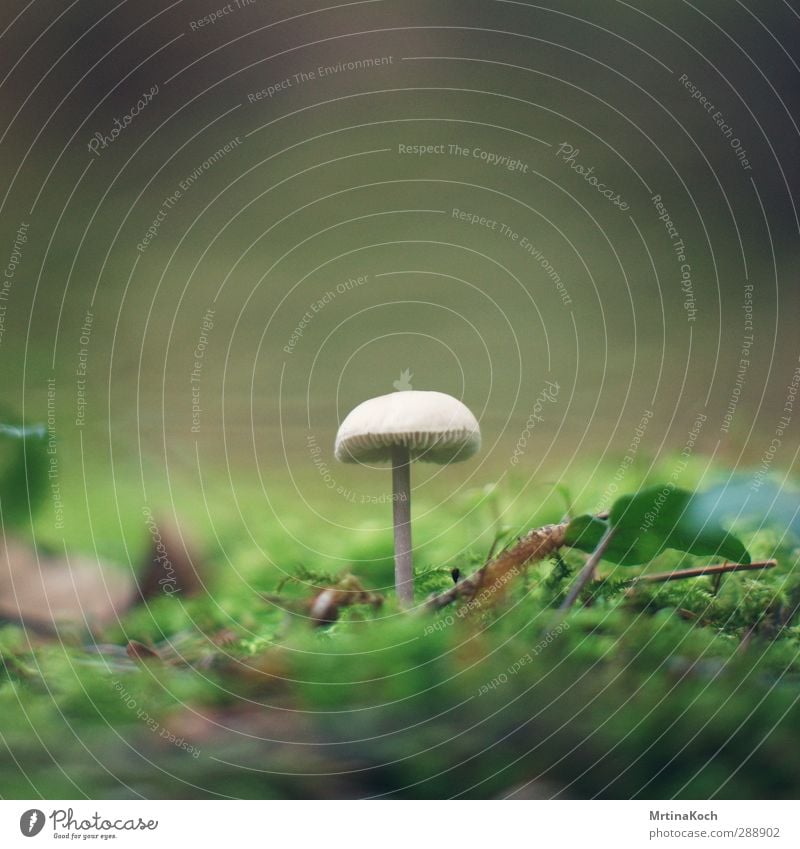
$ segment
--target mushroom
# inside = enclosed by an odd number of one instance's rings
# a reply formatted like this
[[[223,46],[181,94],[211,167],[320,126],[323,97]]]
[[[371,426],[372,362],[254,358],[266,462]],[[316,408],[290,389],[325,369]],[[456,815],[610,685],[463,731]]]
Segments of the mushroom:
[[[335,456],[338,461],[365,464],[390,461],[392,465],[392,487],[395,557],[395,584],[399,600],[405,605],[413,602],[413,579],[410,513],[410,464],[413,459],[443,464],[464,460],[476,453],[480,446],[480,430],[477,420],[467,407],[457,399],[441,392],[409,390],[396,392],[367,400],[356,407],[346,416],[338,431],[335,444]]]

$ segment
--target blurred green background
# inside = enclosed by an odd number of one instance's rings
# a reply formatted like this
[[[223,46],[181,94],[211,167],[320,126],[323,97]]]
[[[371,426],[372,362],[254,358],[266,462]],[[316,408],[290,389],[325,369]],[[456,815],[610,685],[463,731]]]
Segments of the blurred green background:
[[[415,531],[420,563],[448,564],[488,546],[497,523],[519,528],[577,509],[598,509],[645,480],[670,480],[687,487],[759,475],[796,479],[799,410],[787,398],[798,376],[798,127],[800,18],[779,0],[748,7],[717,1],[656,3],[370,0],[325,6],[318,2],[136,2],[31,5],[13,1],[0,8],[0,324],[1,402],[9,419],[48,425],[51,489],[25,531],[43,547],[89,549],[134,566],[149,543],[142,507],[175,520],[204,545],[242,593],[273,588],[259,569],[307,563],[332,572],[351,562],[390,564],[389,472],[335,464],[332,449],[337,425],[357,402],[405,386],[443,391],[463,399],[481,421],[484,449],[467,465],[414,468]],[[499,483],[501,517],[486,509],[485,486]],[[612,188],[627,208],[609,202],[588,179]],[[519,164],[510,169],[481,158],[482,151]],[[558,393],[537,408],[542,391],[556,383]],[[404,150],[421,144],[436,150],[421,156]]]
[[[232,501],[250,485],[261,491],[266,518],[270,490],[296,492],[295,506],[333,510],[331,494],[307,447],[312,436],[328,461],[337,423],[366,396],[388,392],[406,368],[414,385],[459,395],[480,417],[486,446],[479,459],[463,469],[419,471],[418,486],[430,476],[433,495],[517,472],[521,485],[574,477],[575,468],[616,467],[645,412],[653,411],[636,462],[682,450],[698,413],[708,416],[694,448],[734,467],[757,467],[772,438],[797,361],[795,277],[798,225],[792,194],[797,185],[796,72],[790,61],[797,20],[778,2],[759,8],[761,27],[745,9],[723,4],[583,4],[364,2],[326,9],[310,3],[251,3],[198,27],[214,9],[204,3],[83,4],[58,11],[3,7],[2,253],[11,257],[19,224],[30,225],[7,302],[2,342],[3,400],[33,422],[46,418],[48,378],[55,380],[54,418],[59,476],[83,491],[82,444],[88,493],[106,490],[113,467],[118,494],[133,486],[135,504],[165,492],[194,493],[202,476]],[[458,145],[520,160],[525,174],[469,156],[399,154],[403,144]],[[651,199],[659,194],[684,242],[696,314],[690,322],[674,247]],[[560,385],[516,470],[508,461],[546,379]],[[564,142],[631,206],[616,208],[556,154]],[[716,123],[679,80],[684,73],[711,101],[746,149],[751,170],[745,170]],[[311,320],[289,355],[283,349],[310,306],[341,282],[361,275],[369,281],[332,299]],[[341,487],[378,495],[386,485],[382,476],[344,467],[334,472]],[[92,154],[87,146],[95,134],[107,135],[155,85],[159,91],[109,145]],[[737,384],[745,327],[743,307],[752,283],[752,346],[744,378]],[[300,82],[300,72],[381,57],[392,64],[341,70]],[[70,496],[65,505],[65,528],[85,527],[86,500]],[[198,379],[191,383],[205,313],[214,311]],[[795,451],[787,439],[772,463],[776,472],[791,467]],[[495,230],[453,218],[455,208],[497,222]],[[201,165],[234,138],[241,141],[204,170]],[[270,97],[255,94],[286,79],[290,84]],[[83,348],[86,372],[81,400],[77,376]],[[93,316],[88,344],[80,342],[87,311]],[[171,205],[169,199],[199,167],[196,177]],[[157,235],[138,249],[161,212]],[[540,259],[521,248],[523,237],[542,253]],[[738,400],[728,428],[724,417],[733,396]]]

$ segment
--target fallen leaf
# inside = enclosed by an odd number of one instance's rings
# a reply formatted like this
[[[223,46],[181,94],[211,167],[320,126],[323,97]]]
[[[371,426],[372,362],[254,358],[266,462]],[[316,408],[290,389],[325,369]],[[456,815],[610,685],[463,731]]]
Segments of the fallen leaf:
[[[28,543],[8,537],[0,537],[0,618],[19,622],[36,630],[52,632],[63,626],[78,626],[91,630],[113,623],[136,603],[161,595],[180,593],[187,595],[197,592],[202,586],[199,568],[181,534],[168,524],[162,529],[154,523],[153,542],[136,581],[129,570],[106,563],[96,558],[81,554],[57,556],[38,551]]]
[[[85,555],[63,556],[44,555],[25,543],[7,538],[0,538],[0,617],[21,622],[36,628],[51,630],[65,624],[80,624],[90,629],[113,622],[130,606],[135,588],[133,575]]]

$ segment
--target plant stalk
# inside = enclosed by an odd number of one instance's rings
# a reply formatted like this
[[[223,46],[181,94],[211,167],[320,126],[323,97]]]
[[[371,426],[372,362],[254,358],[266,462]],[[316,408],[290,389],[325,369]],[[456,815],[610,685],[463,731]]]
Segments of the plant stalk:
[[[404,606],[410,606],[413,602],[413,575],[410,497],[410,455],[407,447],[396,445],[392,451],[392,476],[395,565],[395,585],[399,602]]]
[[[593,578],[596,568],[611,540],[615,529],[612,527],[606,531],[570,589],[567,595],[559,608],[560,612],[564,613],[571,608],[588,582]]]
[[[532,530],[519,539],[516,544],[504,550],[493,560],[484,564],[481,568],[468,577],[461,578],[454,586],[429,598],[425,605],[428,610],[438,610],[458,600],[464,600],[474,606],[497,599],[510,579],[525,573],[525,566],[543,560],[558,550],[564,543],[564,536],[567,526],[566,522]]]
[[[731,572],[750,571],[774,568],[778,565],[776,560],[759,561],[746,564],[726,564],[705,566],[688,569],[662,573],[654,573],[638,576],[630,580],[631,584],[645,582],[652,583],[667,582],[675,580],[712,575],[720,576]]]

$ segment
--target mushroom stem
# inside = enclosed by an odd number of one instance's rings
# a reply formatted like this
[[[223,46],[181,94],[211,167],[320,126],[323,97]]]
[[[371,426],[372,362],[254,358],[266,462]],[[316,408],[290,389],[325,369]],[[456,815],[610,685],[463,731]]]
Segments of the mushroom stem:
[[[401,604],[408,605],[413,604],[413,576],[410,501],[410,459],[408,447],[396,444],[392,449],[392,475],[395,564],[395,583],[397,595]]]

